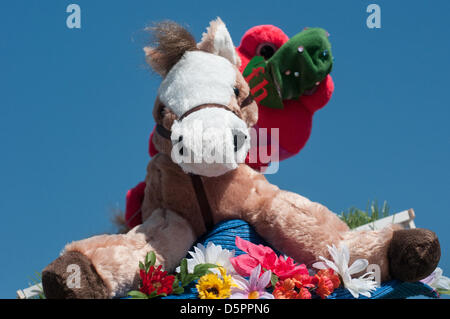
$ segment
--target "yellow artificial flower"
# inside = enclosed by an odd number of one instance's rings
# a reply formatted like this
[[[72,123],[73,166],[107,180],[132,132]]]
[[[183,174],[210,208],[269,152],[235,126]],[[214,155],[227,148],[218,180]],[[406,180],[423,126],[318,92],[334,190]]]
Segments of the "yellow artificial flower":
[[[223,267],[219,267],[220,272],[221,276],[214,273],[209,273],[201,277],[198,281],[196,287],[198,291],[200,299],[226,299],[230,297],[231,291],[231,287],[236,286],[233,281],[231,275],[226,275],[226,271]]]

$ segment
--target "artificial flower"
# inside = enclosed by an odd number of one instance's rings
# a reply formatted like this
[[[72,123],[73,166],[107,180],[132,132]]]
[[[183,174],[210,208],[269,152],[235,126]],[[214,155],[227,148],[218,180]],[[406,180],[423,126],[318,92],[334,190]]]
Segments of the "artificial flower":
[[[230,297],[231,292],[231,288],[235,285],[231,276],[226,274],[226,270],[222,267],[219,267],[220,276],[217,274],[212,272],[205,275],[200,278],[196,286],[200,299],[226,299]]]
[[[283,280],[279,280],[276,284],[273,292],[273,296],[277,299],[311,299],[311,294],[309,290],[303,286],[299,285],[300,282],[295,280],[291,278],[288,278]]]
[[[295,288],[295,281],[289,278],[284,280],[280,280],[276,283],[275,288],[273,292],[275,299],[296,299],[298,293],[294,290]]]
[[[234,257],[235,251],[231,251],[222,248],[222,246],[209,242],[206,247],[199,243],[195,248],[194,246],[194,252],[190,251],[188,252],[192,258],[187,259],[187,265],[189,273],[193,273],[194,269],[196,265],[208,263],[217,265],[224,268],[229,274],[235,274],[235,271],[230,261],[231,258]],[[219,269],[215,268],[210,269],[210,271],[218,275],[220,274]],[[177,267],[175,272],[180,273],[180,267]]]
[[[284,279],[292,277],[298,274],[308,274],[308,271],[305,265],[300,265],[295,263],[291,257],[277,256],[275,252],[269,247],[261,245],[256,245],[248,241],[242,239],[237,235],[235,241],[237,247],[247,253],[236,257],[231,258],[231,263],[238,274],[244,277],[250,276],[251,272],[256,266],[261,265],[264,271],[270,270],[279,278],[283,280]]]
[[[147,295],[151,295],[151,294],[156,292],[157,295],[165,294],[168,295],[172,293],[174,280],[175,280],[175,276],[171,275],[167,275],[167,271],[161,271],[161,264],[156,268],[152,265],[149,269],[147,273],[141,269],[140,272],[140,276],[142,280],[142,285],[139,291]]]
[[[261,272],[261,265],[257,265],[252,271],[250,277],[248,281],[244,278],[240,276],[233,277],[234,281],[237,286],[231,289],[231,294],[230,299],[272,299],[275,297],[273,295],[265,291],[265,289],[270,282],[272,274],[270,270],[265,272],[260,276]]]
[[[443,270],[439,267],[437,267],[433,272],[433,273],[424,279],[420,281],[426,284],[427,284],[439,292],[448,292],[450,289],[450,278],[443,276]]]
[[[333,244],[330,248],[327,244],[328,250],[333,260],[333,262],[321,256],[319,258],[324,261],[313,264],[313,268],[322,269],[330,268],[341,277],[344,287],[350,291],[354,298],[358,298],[360,294],[367,297],[371,297],[371,291],[375,290],[378,285],[374,280],[373,272],[366,273],[358,278],[351,278],[351,275],[361,272],[367,268],[369,262],[365,259],[357,259],[350,267],[348,266],[349,260],[349,251],[347,245],[342,245],[339,250]]]
[[[333,289],[335,289],[339,287],[340,285],[340,281],[339,277],[335,272],[333,269],[330,268],[326,269],[320,269],[314,277],[316,278],[321,277],[326,277],[330,279],[333,285]]]
[[[320,296],[323,300],[324,299],[330,295],[334,290],[335,289],[339,287],[340,283],[339,277],[336,275],[332,269],[321,269],[314,277],[317,282],[317,289],[315,290],[316,294]]]
[[[296,274],[295,276],[291,278],[294,282],[296,286],[298,289],[303,288],[312,288],[316,287],[317,282],[317,278],[314,277],[309,275],[310,274]]]
[[[298,298],[296,299],[311,299],[311,294],[309,290],[303,287],[301,288],[300,289],[298,294]]]

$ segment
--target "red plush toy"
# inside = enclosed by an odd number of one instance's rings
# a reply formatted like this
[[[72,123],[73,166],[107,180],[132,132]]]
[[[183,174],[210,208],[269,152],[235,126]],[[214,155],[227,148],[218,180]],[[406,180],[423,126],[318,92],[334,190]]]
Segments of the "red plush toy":
[[[269,136],[266,145],[257,144],[258,152],[260,148],[267,147],[266,154],[281,161],[297,154],[305,145],[311,133],[313,116],[316,111],[325,106],[330,99],[335,86],[330,75],[331,67],[331,55],[327,32],[321,29],[306,29],[290,39],[281,29],[271,25],[260,25],[252,28],[245,33],[237,50],[241,60],[241,66],[240,71],[245,75],[247,71],[251,71],[251,64],[257,56],[263,57],[269,66],[278,70],[278,78],[273,74],[278,90],[278,94],[282,103],[281,107],[266,106],[255,97],[259,107],[258,121],[255,126],[256,130],[267,129]],[[126,197],[126,210],[125,219],[128,227],[132,228],[142,223],[140,209],[145,189],[145,182],[141,182],[135,187],[129,190]],[[270,134],[272,128],[279,128],[277,154],[270,153],[270,147],[272,140]],[[250,161],[248,156],[246,163],[256,170],[264,170],[268,163],[262,162],[258,159]],[[153,156],[158,153],[152,141],[155,128],[149,138],[149,155]],[[252,77],[246,77],[247,81]]]

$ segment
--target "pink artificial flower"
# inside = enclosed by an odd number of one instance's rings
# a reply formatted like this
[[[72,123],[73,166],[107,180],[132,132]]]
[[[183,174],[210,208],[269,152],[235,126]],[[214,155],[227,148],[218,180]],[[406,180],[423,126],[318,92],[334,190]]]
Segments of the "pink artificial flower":
[[[237,276],[233,277],[236,287],[231,287],[231,294],[230,299],[274,299],[273,295],[265,291],[265,287],[266,288],[270,282],[271,276],[271,271],[266,272],[260,276],[261,272],[261,265],[259,265],[252,270],[250,277],[248,281],[244,278]]]
[[[237,236],[235,242],[237,247],[247,253],[230,259],[231,263],[238,274],[244,277],[248,277],[256,266],[260,265],[265,270],[270,270],[281,280],[298,275],[308,275],[308,270],[304,264],[300,265],[295,263],[293,259],[289,257],[277,256],[275,252],[271,248],[261,245],[256,245]]]

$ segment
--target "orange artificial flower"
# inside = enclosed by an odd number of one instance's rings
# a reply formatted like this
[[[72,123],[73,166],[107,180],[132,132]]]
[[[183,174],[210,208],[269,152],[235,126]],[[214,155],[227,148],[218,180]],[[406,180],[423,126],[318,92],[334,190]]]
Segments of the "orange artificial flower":
[[[323,299],[324,299],[331,294],[334,290],[335,289],[339,287],[340,283],[339,277],[336,275],[332,269],[327,269],[325,270],[320,270],[315,276],[315,277],[317,281],[317,289],[314,291]]]
[[[304,288],[302,287],[299,292],[298,294],[298,298],[296,299],[311,299],[311,294],[307,288]]]
[[[297,292],[293,289],[295,289],[295,281],[289,278],[284,280],[279,280],[276,284],[275,288],[273,292],[275,299],[297,299]]]
[[[277,299],[311,299],[311,294],[307,288],[302,285],[302,282],[297,279],[291,278],[286,278],[288,279],[278,281],[273,292],[273,296]]]
[[[340,280],[338,275],[330,268],[327,269],[319,270],[317,274],[319,276],[325,276],[329,278],[333,284],[333,288],[335,289],[339,287],[340,285]]]

